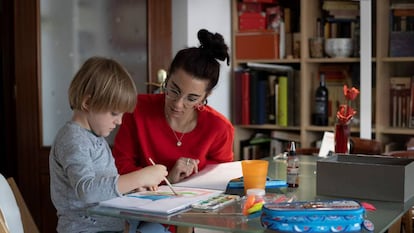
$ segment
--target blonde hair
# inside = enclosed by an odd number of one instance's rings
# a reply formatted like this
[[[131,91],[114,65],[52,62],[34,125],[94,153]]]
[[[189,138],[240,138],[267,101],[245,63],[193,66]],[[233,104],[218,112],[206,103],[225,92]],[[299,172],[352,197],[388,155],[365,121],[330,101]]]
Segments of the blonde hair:
[[[137,93],[135,85],[130,75],[124,67],[116,61],[111,59],[100,57],[91,57],[85,62],[73,78],[68,91],[69,103],[73,110],[84,110],[83,101],[87,101],[89,110],[100,112],[108,111],[131,112],[133,111],[136,103]]]

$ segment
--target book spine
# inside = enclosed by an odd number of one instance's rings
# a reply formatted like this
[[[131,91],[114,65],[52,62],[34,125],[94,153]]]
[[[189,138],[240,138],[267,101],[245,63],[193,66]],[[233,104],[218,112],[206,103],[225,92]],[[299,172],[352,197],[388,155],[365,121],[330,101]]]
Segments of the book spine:
[[[411,91],[412,82],[411,77],[390,77],[390,110],[391,114],[390,121],[390,125],[393,127],[409,127],[411,123],[409,118],[410,113]]]
[[[267,95],[268,93],[267,100],[267,108],[266,106],[267,112],[267,122],[273,124],[275,124],[276,120],[276,117],[275,112],[276,114],[275,105],[275,94],[276,92],[275,87],[275,83],[277,78],[276,75],[269,75],[267,80],[268,84],[267,86],[268,88]]]
[[[258,94],[257,92],[258,88],[259,76],[258,71],[254,70],[251,70],[250,73],[250,119],[250,123],[253,124],[257,124],[258,122]]]
[[[279,79],[278,102],[278,118],[277,116],[278,125],[283,126],[288,126],[288,78],[285,76],[281,76],[277,79]]]
[[[412,76],[411,79],[411,86],[410,93],[411,91],[410,102],[410,109],[409,116],[410,114],[409,120],[410,118],[410,123],[409,127],[412,128],[414,128],[414,76]]]
[[[275,97],[274,101],[275,117],[275,122],[273,122],[277,125],[278,125],[278,121],[279,109],[278,110],[279,104],[279,81],[278,77],[277,77],[274,84],[275,92],[274,98]]]
[[[237,125],[242,124],[242,113],[241,115],[242,109],[242,79],[243,71],[241,70],[238,70],[234,71],[234,85],[232,101],[233,101],[233,105],[232,109],[234,114],[233,115],[233,122]]]
[[[285,23],[282,21],[281,20],[279,27],[279,58],[282,59],[286,58],[285,49],[285,33],[286,35],[285,28]]]
[[[267,80],[260,79],[258,82],[257,87],[257,124],[263,124],[267,123],[267,111],[266,106],[267,84]]]
[[[242,73],[241,80],[241,96],[242,100],[241,105],[241,124],[246,125],[250,124],[250,76],[249,72],[245,71]]]
[[[395,88],[391,87],[390,94],[390,101],[391,117],[391,121],[390,123],[392,127],[396,127],[397,125],[397,92]]]

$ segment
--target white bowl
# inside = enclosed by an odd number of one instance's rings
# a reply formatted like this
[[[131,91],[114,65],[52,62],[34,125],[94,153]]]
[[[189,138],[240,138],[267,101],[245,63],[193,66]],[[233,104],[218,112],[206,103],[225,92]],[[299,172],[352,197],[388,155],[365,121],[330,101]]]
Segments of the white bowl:
[[[353,40],[350,38],[330,38],[325,40],[325,53],[330,57],[336,58],[345,57],[349,57],[352,55],[353,51]]]

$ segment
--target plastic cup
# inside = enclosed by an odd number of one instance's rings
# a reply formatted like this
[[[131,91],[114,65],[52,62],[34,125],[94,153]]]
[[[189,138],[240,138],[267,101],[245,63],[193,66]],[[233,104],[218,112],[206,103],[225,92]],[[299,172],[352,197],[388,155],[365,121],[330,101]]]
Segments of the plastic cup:
[[[242,162],[241,160],[242,168],[243,180],[244,184],[244,188],[245,194],[248,189],[256,188],[261,189],[265,189],[266,180],[268,171],[268,161],[262,160],[243,160]]]

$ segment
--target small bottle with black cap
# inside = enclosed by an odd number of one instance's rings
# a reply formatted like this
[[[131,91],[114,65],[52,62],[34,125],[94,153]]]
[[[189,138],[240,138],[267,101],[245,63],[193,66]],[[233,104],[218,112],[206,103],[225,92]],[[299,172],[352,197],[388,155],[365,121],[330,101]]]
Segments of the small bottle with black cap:
[[[296,154],[295,142],[291,142],[290,145],[287,158],[287,180],[286,180],[288,187],[290,187],[295,188],[299,186],[299,159],[297,155]]]

